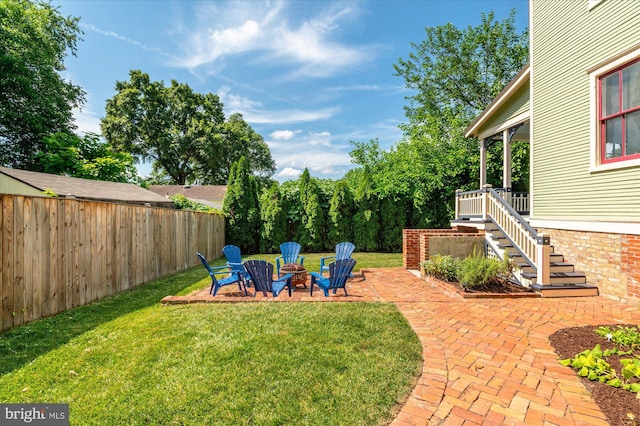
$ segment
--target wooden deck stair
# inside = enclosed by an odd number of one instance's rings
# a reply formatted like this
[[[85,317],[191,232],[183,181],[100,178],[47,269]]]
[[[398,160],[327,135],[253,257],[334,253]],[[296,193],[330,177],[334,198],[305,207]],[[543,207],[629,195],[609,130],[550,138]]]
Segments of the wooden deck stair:
[[[551,245],[550,262],[550,284],[542,285],[537,283],[536,268],[528,262],[506,236],[495,226],[488,224],[485,228],[485,239],[488,253],[493,253],[501,259],[505,252],[518,267],[514,274],[514,279],[522,286],[533,289],[544,297],[567,297],[594,296],[598,295],[598,287],[587,284],[585,274],[576,271],[572,263],[566,262],[563,255],[556,252]]]

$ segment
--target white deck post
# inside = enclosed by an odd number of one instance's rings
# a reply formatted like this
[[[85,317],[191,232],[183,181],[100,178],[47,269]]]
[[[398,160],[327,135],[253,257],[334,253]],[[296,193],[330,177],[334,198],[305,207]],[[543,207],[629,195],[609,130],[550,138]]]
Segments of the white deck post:
[[[460,219],[460,205],[461,201],[460,199],[460,195],[462,191],[461,189],[457,189],[455,192],[455,218],[456,220]]]
[[[542,233],[537,236],[536,244],[537,256],[536,268],[537,270],[536,285],[550,285],[550,234]]]
[[[482,217],[484,221],[490,220],[489,219],[489,193],[488,189],[492,187],[493,186],[489,184],[485,184],[482,188]]]

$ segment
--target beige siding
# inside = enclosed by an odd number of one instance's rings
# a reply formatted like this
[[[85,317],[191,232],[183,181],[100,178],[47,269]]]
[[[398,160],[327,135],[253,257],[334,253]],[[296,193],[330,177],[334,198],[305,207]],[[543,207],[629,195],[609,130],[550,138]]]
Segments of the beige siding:
[[[587,6],[588,0],[562,1],[533,0],[532,17],[532,33],[533,153],[533,212],[536,219],[556,219],[634,221],[640,220],[640,171],[639,167],[590,173],[590,128],[591,124],[590,109],[589,69],[639,43],[640,39],[640,2],[632,1],[605,0],[590,11]]]
[[[478,134],[482,134],[486,130],[494,128],[498,129],[506,122],[529,110],[529,93],[530,89],[528,84],[525,84],[519,88],[509,100],[509,101],[500,107],[478,130]]]
[[[0,175],[0,194],[28,195],[35,196],[43,196],[42,192],[38,190],[11,177],[1,174]]]

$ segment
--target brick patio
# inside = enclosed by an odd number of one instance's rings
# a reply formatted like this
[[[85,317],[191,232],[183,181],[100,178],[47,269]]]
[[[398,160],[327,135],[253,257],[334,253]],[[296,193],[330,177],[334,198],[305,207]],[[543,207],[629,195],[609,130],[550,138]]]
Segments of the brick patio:
[[[462,299],[445,293],[402,268],[366,269],[346,286],[350,296],[345,297],[342,290],[326,299],[320,290],[310,298],[308,289],[298,286],[290,298],[285,292],[277,298],[247,297],[231,286],[223,288],[216,298],[209,295],[207,288],[188,296],[167,296],[162,303],[211,303],[247,301],[316,302],[380,301],[394,303],[408,320],[422,343],[424,363],[421,377],[393,424],[397,426],[424,425],[608,425],[605,417],[572,369],[561,366],[548,338],[554,331],[573,326],[640,322],[640,312],[637,307],[614,302],[600,297],[548,299]]]

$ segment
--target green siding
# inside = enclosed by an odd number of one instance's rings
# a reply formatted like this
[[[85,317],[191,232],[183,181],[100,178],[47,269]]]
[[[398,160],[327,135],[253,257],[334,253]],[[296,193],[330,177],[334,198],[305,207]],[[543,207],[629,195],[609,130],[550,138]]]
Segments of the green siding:
[[[28,195],[33,196],[43,196],[42,191],[38,190],[11,177],[1,174],[0,175],[0,194]]]
[[[525,84],[517,90],[504,105],[500,106],[492,115],[490,119],[480,127],[478,133],[482,133],[486,129],[490,129],[501,125],[505,122],[529,110],[529,96],[530,88],[528,84]]]
[[[606,0],[588,11],[588,0],[560,1],[534,0],[532,8],[532,65],[533,121],[532,125],[533,187],[533,215],[537,219],[640,221],[640,167],[590,173],[590,110],[589,69],[637,44],[640,40],[640,8],[637,1]]]

